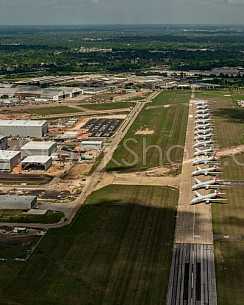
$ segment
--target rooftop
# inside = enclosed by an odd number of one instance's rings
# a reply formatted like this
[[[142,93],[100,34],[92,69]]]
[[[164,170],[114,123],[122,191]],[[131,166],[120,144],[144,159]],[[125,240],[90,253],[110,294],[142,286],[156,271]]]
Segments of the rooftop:
[[[48,149],[52,147],[54,145],[56,145],[56,142],[48,141],[31,141],[29,142],[23,146],[22,147],[21,149],[28,150],[28,149],[30,150],[35,149],[39,150],[38,149],[42,150],[43,149]]]
[[[44,120],[12,120],[0,120],[0,126],[14,126],[21,127],[25,126],[36,127],[40,127],[46,124],[48,122]]]
[[[37,156],[29,156],[24,159],[21,163],[33,163],[44,164],[50,161],[52,158],[48,156],[39,155]]]
[[[12,151],[4,150],[0,150],[0,160],[10,160],[19,154],[21,153],[18,151]]]

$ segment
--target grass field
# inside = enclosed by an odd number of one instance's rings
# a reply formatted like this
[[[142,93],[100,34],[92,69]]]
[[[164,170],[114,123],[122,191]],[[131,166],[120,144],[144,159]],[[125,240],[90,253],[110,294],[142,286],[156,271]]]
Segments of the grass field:
[[[24,109],[24,112],[29,114],[42,115],[47,115],[58,114],[73,113],[82,112],[82,109],[80,109],[80,110],[74,107],[66,106],[55,106],[51,107],[46,107],[34,108]]]
[[[189,101],[189,97],[191,93],[189,90],[171,90],[169,91],[164,91],[159,94],[153,101],[153,104],[156,105],[179,104],[180,103],[188,103]]]
[[[218,298],[218,305],[244,305],[244,259],[244,238],[244,187],[240,186],[225,189],[227,202],[223,204],[217,204],[212,206],[213,226],[215,241],[215,254]],[[210,103],[213,106],[215,122],[217,143],[222,147],[229,147],[242,144],[244,143],[244,114],[243,109],[239,108],[236,102],[241,96],[243,92],[224,90],[218,91],[209,91],[197,93],[195,97],[204,98],[214,102]],[[244,154],[234,157],[226,157],[222,159],[223,179],[228,180],[244,180]]]
[[[93,104],[80,104],[79,106],[88,110],[108,110],[119,109],[123,109],[133,107],[137,104],[133,103],[127,102],[111,102],[113,103],[109,103]]]
[[[242,93],[240,92],[231,92],[227,90],[222,90],[218,91],[208,91],[195,93],[197,98],[203,98],[212,101],[211,106],[214,110],[213,115],[214,113],[215,126],[216,134],[220,148],[229,147],[237,145],[244,144],[244,110],[237,105],[236,101]]]
[[[118,147],[114,154],[113,159],[107,166],[107,170],[142,170],[154,167],[166,165],[178,164],[179,168],[182,161],[184,148],[188,114],[188,105],[190,94],[186,95],[183,91],[183,97],[179,98],[179,104],[173,103],[168,107],[165,107],[165,100],[162,93],[161,98],[146,106],[139,115],[123,140]],[[164,93],[168,99],[169,92],[164,92]],[[181,104],[182,100],[184,100],[185,104]],[[146,130],[146,134],[142,132]]]
[[[82,207],[79,214],[73,224],[63,229],[49,231],[28,263],[24,264],[16,263],[0,263],[0,304],[43,305],[145,305],[165,305],[174,234],[176,207],[178,199],[178,191],[173,189],[156,187],[111,186],[97,192],[90,197],[87,205]]]
[[[235,187],[225,190],[227,200],[227,204],[218,205],[214,205],[212,209],[213,213],[213,219],[214,233],[217,239],[215,243],[216,269],[217,279],[218,295],[219,305],[240,305],[244,304],[244,262],[243,258],[244,252],[244,190],[243,186],[239,187]],[[242,166],[238,165],[231,157],[224,158],[223,162],[224,174],[224,179],[231,180],[244,180],[244,154],[237,157],[238,162],[242,163]]]

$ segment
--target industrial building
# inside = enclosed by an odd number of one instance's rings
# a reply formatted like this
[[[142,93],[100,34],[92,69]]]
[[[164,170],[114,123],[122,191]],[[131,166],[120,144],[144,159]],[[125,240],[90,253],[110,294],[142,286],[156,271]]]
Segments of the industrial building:
[[[21,163],[22,169],[25,170],[46,170],[51,167],[52,163],[52,157],[48,156],[43,156],[37,155],[39,156],[29,156],[24,159]]]
[[[12,171],[12,170],[16,165],[20,163],[21,159],[21,153],[18,151],[14,151],[0,150],[0,171]]]
[[[37,203],[37,197],[35,196],[27,196],[7,195],[0,195],[0,209],[3,210],[28,210],[36,207]]]
[[[56,142],[46,141],[31,141],[24,145],[21,149],[21,153],[22,157],[31,156],[50,156],[57,151],[57,144]]]
[[[94,150],[102,150],[103,146],[103,141],[91,141],[85,140],[87,141],[81,141],[81,150],[85,151]]]
[[[0,134],[9,137],[29,137],[40,138],[44,136],[48,133],[48,125],[47,121],[25,120],[0,120]]]
[[[0,135],[0,150],[6,150],[8,147],[8,141],[6,136],[4,136]]]

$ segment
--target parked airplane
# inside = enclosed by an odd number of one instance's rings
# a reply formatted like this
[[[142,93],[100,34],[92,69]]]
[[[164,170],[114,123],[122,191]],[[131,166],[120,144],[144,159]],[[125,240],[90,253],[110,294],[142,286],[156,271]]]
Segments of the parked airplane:
[[[213,147],[209,147],[211,148],[200,150],[202,149],[196,148],[195,151],[194,155],[195,157],[200,156],[208,156],[212,155],[214,151]]]
[[[215,175],[219,173],[220,173],[220,171],[218,167],[216,166],[212,166],[214,167],[204,168],[197,167],[197,170],[193,171],[192,175],[195,176],[204,175],[206,176],[211,175]]]
[[[216,186],[220,186],[219,182],[218,182],[217,178],[211,180],[205,181],[200,181],[199,179],[195,178],[194,177],[195,183],[192,187],[192,189],[193,191],[201,189],[205,189],[207,190],[211,188],[212,187]]]
[[[204,114],[197,114],[196,116],[196,120],[201,119],[208,119],[210,115],[211,114],[208,113]]]
[[[195,130],[195,135],[206,135],[210,134],[213,135],[213,130],[211,128],[205,129],[199,129],[199,128]]]
[[[218,202],[225,201],[225,199],[221,198],[222,194],[223,196],[224,194],[217,191],[214,192],[207,195],[203,195],[195,191],[195,195],[197,195],[192,199],[191,204],[193,205],[197,204],[202,203],[208,204]]]
[[[213,144],[213,140],[208,140],[204,141],[197,141],[193,146],[194,148],[207,147],[212,144]]]
[[[194,140],[197,141],[205,141],[212,140],[212,134],[208,134],[206,135],[195,135]]]
[[[196,113],[199,114],[209,114],[210,112],[211,111],[207,108],[203,109],[197,109]]]
[[[195,125],[195,129],[203,129],[212,128],[212,125],[209,123],[205,123],[207,124],[197,124]]]
[[[212,122],[213,121],[209,118],[204,118],[206,119],[200,119],[195,121],[196,124],[200,124],[198,123],[203,124],[204,124]]]
[[[200,105],[197,105],[197,110],[202,110],[209,109],[208,104],[204,104]]]
[[[215,156],[209,156],[211,157],[203,158],[194,159],[192,162],[193,165],[199,165],[204,164],[202,165],[212,164],[212,163],[217,161],[217,160]]]

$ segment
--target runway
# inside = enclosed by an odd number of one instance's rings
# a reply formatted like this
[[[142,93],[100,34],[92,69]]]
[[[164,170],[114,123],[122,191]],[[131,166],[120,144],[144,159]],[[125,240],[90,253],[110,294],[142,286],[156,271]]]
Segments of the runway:
[[[181,178],[179,199],[177,211],[177,215],[175,235],[175,244],[173,252],[172,262],[170,276],[167,299],[167,305],[217,305],[216,279],[215,277],[213,235],[211,205],[202,204],[196,205],[191,205],[192,195],[192,177],[193,167],[192,162],[193,156],[195,109],[194,101],[190,100],[189,113],[184,155]]]
[[[217,305],[214,259],[213,252],[213,245],[187,244],[176,244],[174,248],[172,267],[170,278],[170,286],[171,288],[168,294],[167,304],[176,305]]]

